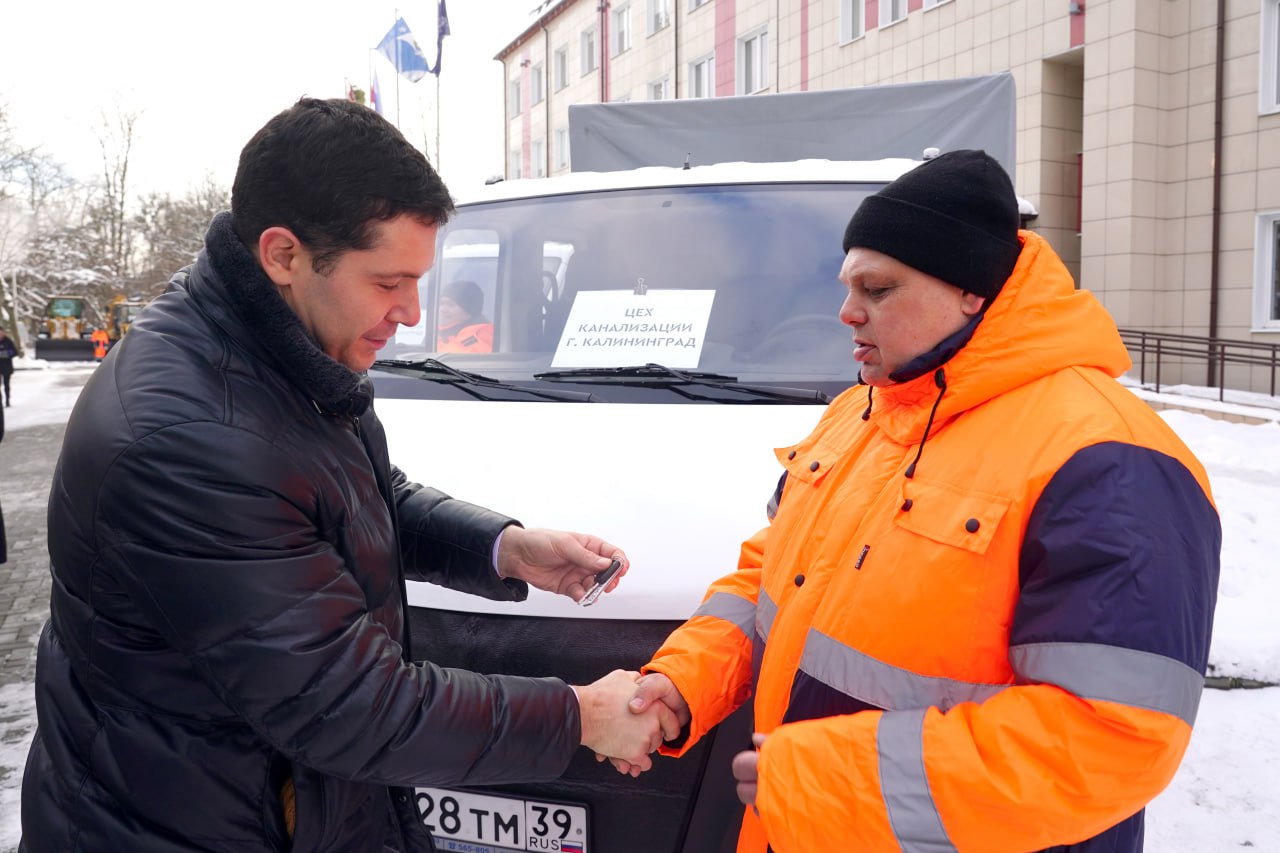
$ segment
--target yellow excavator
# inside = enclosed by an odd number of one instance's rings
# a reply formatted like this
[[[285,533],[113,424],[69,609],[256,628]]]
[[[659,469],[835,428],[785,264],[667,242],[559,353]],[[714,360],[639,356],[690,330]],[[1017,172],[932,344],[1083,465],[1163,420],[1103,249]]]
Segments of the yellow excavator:
[[[88,305],[86,297],[63,295],[50,297],[47,302],[42,324],[37,333],[35,348],[35,358],[52,361],[88,361],[93,359],[94,344],[90,337],[92,331],[85,316]]]
[[[102,318],[105,327],[97,330],[87,315],[90,310],[88,299],[82,296],[62,295],[50,297],[46,305],[45,317],[36,338],[36,358],[54,361],[94,361],[97,344],[93,336],[105,334],[105,344],[108,349],[124,337],[147,301],[137,297],[115,296],[100,314],[94,309],[93,314]]]
[[[109,342],[108,346],[113,346],[123,338],[141,310],[146,306],[147,301],[135,297],[129,298],[122,295],[116,295],[108,305],[106,313],[106,330]]]

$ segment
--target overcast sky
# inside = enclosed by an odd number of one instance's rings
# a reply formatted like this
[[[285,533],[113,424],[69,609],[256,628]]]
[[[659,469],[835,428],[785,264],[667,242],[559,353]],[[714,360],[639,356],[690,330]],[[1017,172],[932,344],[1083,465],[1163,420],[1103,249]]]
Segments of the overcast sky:
[[[263,123],[301,96],[343,96],[347,80],[367,90],[373,68],[388,108],[383,113],[394,121],[395,67],[371,50],[391,27],[399,9],[431,63],[435,60],[436,0],[394,3],[381,0],[224,0],[213,3],[159,2],[155,0],[17,0],[0,4],[0,104],[6,105],[21,144],[36,145],[84,179],[94,177],[102,167],[98,139],[102,113],[114,116],[121,109],[138,113],[130,182],[135,191],[164,191],[178,196],[209,173],[229,187],[240,148]],[[440,169],[454,194],[503,170],[502,69],[492,57],[534,20],[527,15],[540,0],[447,0],[452,35],[445,38],[440,89]],[[436,78],[429,76],[414,84],[400,79],[400,126],[407,136],[435,160]]]

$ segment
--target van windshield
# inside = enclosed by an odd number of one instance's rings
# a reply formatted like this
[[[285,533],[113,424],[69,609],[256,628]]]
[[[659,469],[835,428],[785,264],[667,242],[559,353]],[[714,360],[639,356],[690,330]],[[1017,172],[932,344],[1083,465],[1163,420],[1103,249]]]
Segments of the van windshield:
[[[684,370],[712,371],[748,382],[840,390],[857,381],[850,331],[837,319],[845,288],[836,279],[844,256],[840,247],[845,223],[863,198],[881,185],[848,183],[703,186],[590,192],[462,206],[439,235],[436,265],[420,283],[423,318],[416,327],[401,327],[379,357],[396,360],[429,354],[459,368],[508,382],[532,381],[535,374],[567,369],[622,367],[653,362]]]

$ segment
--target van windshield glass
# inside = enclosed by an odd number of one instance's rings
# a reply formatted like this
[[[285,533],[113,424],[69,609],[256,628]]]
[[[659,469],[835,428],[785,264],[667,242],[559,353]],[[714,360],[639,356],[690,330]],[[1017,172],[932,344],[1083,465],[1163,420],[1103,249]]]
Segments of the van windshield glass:
[[[850,331],[837,318],[844,291],[837,277],[842,261],[841,240],[849,215],[878,184],[787,184],[665,188],[591,192],[463,206],[440,233],[436,265],[420,284],[422,320],[417,327],[402,327],[379,357],[398,360],[428,354],[461,368],[506,381],[532,381],[535,374],[566,368],[622,367],[651,362],[730,375],[743,382],[811,386],[836,391],[857,381]],[[620,306],[643,304],[644,294],[659,296],[651,304],[672,306],[664,324],[644,325]],[[627,315],[626,322],[610,322],[609,311]],[[591,352],[568,352],[587,343]]]

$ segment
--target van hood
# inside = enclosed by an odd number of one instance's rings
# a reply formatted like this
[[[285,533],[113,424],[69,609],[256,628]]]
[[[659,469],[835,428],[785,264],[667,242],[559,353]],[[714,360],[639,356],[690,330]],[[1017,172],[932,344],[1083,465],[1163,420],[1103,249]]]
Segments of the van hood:
[[[782,473],[772,449],[797,443],[811,431],[824,409],[814,405],[608,404],[452,401],[382,398],[375,404],[388,438],[392,460],[412,479],[519,519],[527,527],[563,528],[597,535],[626,551],[632,565],[618,588],[584,609],[566,598],[531,588],[527,602],[495,602],[425,583],[408,583],[410,605],[463,612],[577,618],[685,620],[698,607],[710,582],[736,568],[740,543],[767,522],[766,505]]]

